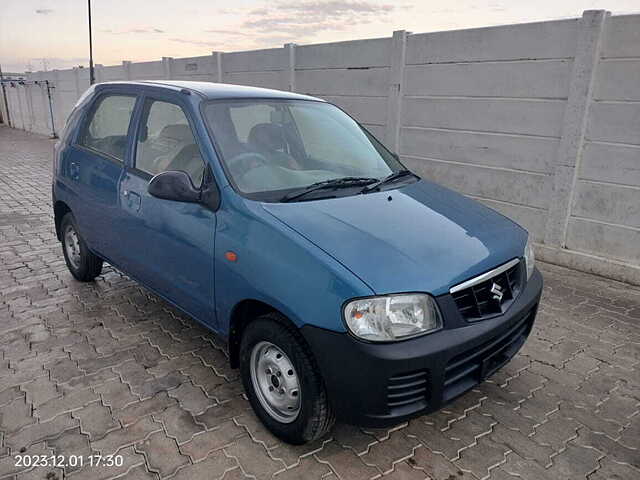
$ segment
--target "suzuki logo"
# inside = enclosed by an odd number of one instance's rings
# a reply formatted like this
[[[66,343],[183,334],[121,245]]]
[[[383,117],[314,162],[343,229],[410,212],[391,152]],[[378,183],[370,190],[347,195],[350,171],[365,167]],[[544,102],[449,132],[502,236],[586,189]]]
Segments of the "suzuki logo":
[[[494,282],[491,287],[490,291],[493,295],[493,299],[500,303],[502,299],[504,294],[501,287],[496,283]]]

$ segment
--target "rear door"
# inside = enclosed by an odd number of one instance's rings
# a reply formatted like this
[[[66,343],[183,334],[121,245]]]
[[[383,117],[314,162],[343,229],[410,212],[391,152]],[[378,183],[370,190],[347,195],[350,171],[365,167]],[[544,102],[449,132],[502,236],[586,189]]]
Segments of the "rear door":
[[[70,206],[76,218],[80,232],[92,250],[117,265],[120,259],[118,239],[121,233],[120,228],[122,221],[119,200],[119,184],[124,171],[125,160],[131,147],[132,116],[138,97],[126,90],[105,90],[98,95],[82,121],[79,131],[65,158],[64,173],[73,193]]]
[[[125,267],[132,275],[194,317],[213,326],[214,303],[213,260],[216,214],[200,204],[176,202],[152,197],[148,192],[149,182],[154,175],[169,170],[181,170],[187,172],[195,186],[201,188],[204,182],[213,180],[212,176],[204,175],[208,168],[193,130],[193,120],[190,116],[189,104],[183,100],[184,93],[155,91],[152,95],[147,95],[141,100],[131,160],[121,180],[122,204],[127,233],[123,248],[126,253]]]

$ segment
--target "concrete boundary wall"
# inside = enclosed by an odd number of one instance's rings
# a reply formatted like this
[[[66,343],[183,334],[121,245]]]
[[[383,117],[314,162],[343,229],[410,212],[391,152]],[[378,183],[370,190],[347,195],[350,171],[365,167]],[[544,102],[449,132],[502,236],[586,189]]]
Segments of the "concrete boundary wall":
[[[529,230],[540,259],[640,285],[640,34],[640,15],[612,16],[606,11],[585,11],[581,18],[484,28],[416,34],[398,30],[391,37],[311,45],[288,44],[281,48],[239,52],[214,52],[206,56],[183,58],[164,57],[160,60],[108,66],[96,65],[96,81],[155,79],[199,80],[258,86],[315,95],[341,106],[401,156],[406,165],[422,175],[482,202],[519,222]],[[37,86],[6,88],[13,127],[46,134],[52,132],[45,96]],[[27,79],[53,82],[54,123],[58,132],[79,97],[89,85],[87,68],[31,73]]]

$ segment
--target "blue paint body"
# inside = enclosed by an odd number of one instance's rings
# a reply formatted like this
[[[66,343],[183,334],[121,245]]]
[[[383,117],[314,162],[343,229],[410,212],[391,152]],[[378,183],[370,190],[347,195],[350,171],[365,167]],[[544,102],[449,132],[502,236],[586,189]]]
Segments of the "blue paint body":
[[[273,306],[300,327],[308,324],[337,332],[346,331],[341,315],[343,303],[355,297],[398,292],[427,292],[437,297],[454,285],[523,254],[527,233],[516,224],[492,210],[436,184],[423,180],[387,191],[338,198],[291,203],[267,203],[244,198],[230,185],[201,115],[201,102],[216,98],[288,98],[318,100],[300,95],[259,89],[190,82],[186,83],[127,82],[99,85],[86,94],[70,117],[67,130],[56,148],[53,192],[56,202],[64,202],[75,216],[81,233],[91,250],[223,336],[228,335],[233,309],[244,300],[258,300]],[[131,167],[143,102],[147,96],[179,104],[186,112],[204,160],[210,165],[221,195],[220,208],[214,212],[201,205],[180,203],[156,198],[147,194],[148,177]],[[138,96],[129,132],[126,157],[123,164],[75,144],[79,127],[96,99],[103,94],[115,92]],[[236,252],[239,261],[231,262],[224,258],[227,251]]]

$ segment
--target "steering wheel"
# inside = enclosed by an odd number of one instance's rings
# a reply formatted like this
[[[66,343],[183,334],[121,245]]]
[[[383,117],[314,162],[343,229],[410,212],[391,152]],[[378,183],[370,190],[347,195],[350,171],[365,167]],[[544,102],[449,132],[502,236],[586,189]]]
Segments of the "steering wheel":
[[[256,152],[245,152],[228,159],[227,162],[228,167],[236,174],[242,175],[246,173],[251,169],[256,167],[268,165],[268,160],[263,154]]]

